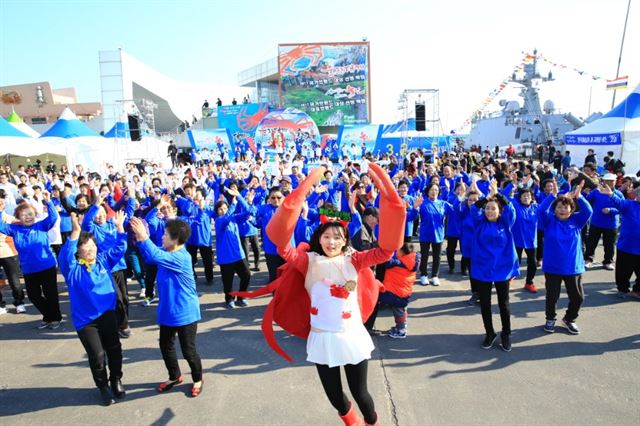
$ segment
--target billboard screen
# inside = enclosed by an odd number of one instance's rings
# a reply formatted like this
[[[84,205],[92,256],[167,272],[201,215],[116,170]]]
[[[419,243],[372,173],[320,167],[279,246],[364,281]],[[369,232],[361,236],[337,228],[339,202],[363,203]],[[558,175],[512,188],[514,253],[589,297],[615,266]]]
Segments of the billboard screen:
[[[278,49],[278,63],[280,86],[280,102],[284,108],[296,108],[305,112],[320,126],[335,126],[345,124],[368,124],[370,120],[370,77],[369,42],[355,42],[349,43],[279,44]]]

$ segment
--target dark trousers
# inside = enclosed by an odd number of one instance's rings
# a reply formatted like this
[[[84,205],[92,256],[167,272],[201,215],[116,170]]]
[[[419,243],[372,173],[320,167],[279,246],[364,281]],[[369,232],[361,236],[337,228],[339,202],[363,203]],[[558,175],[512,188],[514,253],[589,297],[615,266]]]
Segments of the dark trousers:
[[[356,365],[346,364],[344,368],[349,388],[365,420],[369,424],[375,424],[377,417],[373,400],[367,389],[368,360],[364,360]],[[350,408],[349,401],[343,391],[341,378],[340,367],[330,367],[326,365],[315,364],[324,390],[331,404],[338,412],[342,417],[346,414]]]
[[[431,277],[437,277],[439,272],[441,251],[442,247],[442,243],[420,242],[421,254],[421,259],[420,270],[421,276],[426,276],[427,272],[427,262],[430,249],[432,250],[432,270]]]
[[[89,363],[95,384],[99,387],[107,386],[108,380],[114,381],[122,378],[122,351],[118,333],[118,324],[116,312],[112,310],[106,312],[83,328],[77,331],[78,336],[88,356]],[[108,377],[105,363],[105,355],[108,363],[109,371]]]
[[[544,232],[538,229],[537,234],[537,242],[536,257],[536,261],[542,261],[543,257],[543,250],[544,236]]]
[[[604,257],[603,265],[612,264],[615,252],[615,245],[617,234],[617,229],[608,229],[592,226],[589,229],[589,233],[587,239],[585,257],[585,261],[593,261],[595,251],[601,236],[603,237]]]
[[[155,283],[157,275],[157,265],[153,264],[145,264],[144,268],[145,270],[145,297],[151,299],[154,295]]]
[[[446,253],[449,270],[452,272],[455,270],[455,254],[457,247],[459,239],[458,237],[447,237],[447,244]]]
[[[254,264],[255,268],[258,268],[260,253],[259,245],[258,240],[258,235],[253,236],[246,236],[241,238],[241,243],[244,254],[247,261],[247,263],[249,259],[249,255],[248,250],[250,244],[251,246],[254,257]]]
[[[375,306],[370,316],[364,324],[367,330],[373,330],[380,306],[383,305],[391,307],[394,317],[396,320],[396,325],[398,322],[398,317],[402,316],[403,322],[403,326],[406,326],[405,315],[406,317],[406,308],[408,305],[410,297],[402,298],[389,291],[386,291],[379,294],[378,298],[378,302]]]
[[[285,264],[284,259],[278,255],[269,254],[265,254],[266,261],[269,274],[269,284],[277,278],[277,268]]]
[[[234,298],[230,294],[232,290],[234,275],[237,274],[240,279],[239,291],[245,291],[249,288],[251,274],[250,274],[248,262],[245,258],[236,262],[220,265],[221,271],[221,275],[226,302],[231,302]]]
[[[126,264],[132,271],[134,276],[139,283],[141,287],[141,289],[145,289],[146,286],[145,281],[145,273],[144,273],[142,257],[137,246],[133,245],[128,245],[125,255]]]
[[[471,277],[471,267],[470,258],[466,257],[462,257],[461,262],[462,268],[462,272],[467,271],[469,275],[470,285],[471,290],[472,294],[479,294],[478,283],[479,281]]]
[[[0,265],[3,269],[9,284],[12,290],[13,302],[14,306],[18,306],[24,304],[24,290],[20,286],[19,276],[20,270],[19,262],[17,256],[11,256],[13,257],[0,258]],[[0,292],[0,306],[4,305],[1,290]]]
[[[636,279],[633,288],[633,292],[640,292],[640,255],[636,255],[622,251],[618,249],[616,259],[615,274],[616,284],[618,291],[625,293],[629,292],[630,286],[630,278],[635,272]]]
[[[197,276],[195,271],[195,267],[197,262],[197,254],[199,250],[203,263],[205,274],[206,281],[209,283],[213,283],[213,252],[211,246],[197,246],[187,245],[186,247],[192,258],[192,263],[194,278],[197,283]]]
[[[498,303],[502,326],[502,332],[509,335],[511,331],[510,320],[509,293],[509,280],[505,281],[487,282],[478,281],[478,288],[480,299],[481,311],[484,327],[487,334],[491,334],[495,333],[492,322],[491,301],[491,291],[493,286],[495,285],[497,296],[498,294]]]
[[[202,367],[200,357],[196,350],[197,321],[191,324],[174,327],[160,325],[160,347],[164,362],[169,374],[169,380],[176,380],[181,376],[181,372],[177,358],[175,344],[175,336],[178,335],[183,356],[187,361],[191,369],[192,378],[194,382],[198,382],[202,380]]]
[[[57,277],[56,268],[53,267],[45,270],[33,273],[24,274],[25,285],[29,299],[34,306],[36,307],[43,316],[43,321],[46,322],[62,321],[59,303],[57,284]]]
[[[584,293],[581,281],[581,275],[560,275],[545,273],[546,303],[546,320],[556,320],[556,307],[561,291],[561,283],[564,281],[569,300],[568,308],[564,317],[569,321],[575,321],[578,316],[579,310],[584,300]]]
[[[125,270],[120,270],[111,273],[114,281],[117,298],[116,305],[116,315],[118,322],[119,328],[123,330],[129,328],[128,319],[129,300],[125,276],[124,274]]]
[[[518,262],[520,265],[523,249],[527,257],[527,271],[525,284],[532,284],[536,273],[537,268],[536,257],[536,249],[534,248],[529,249],[521,248],[516,248],[518,258]]]

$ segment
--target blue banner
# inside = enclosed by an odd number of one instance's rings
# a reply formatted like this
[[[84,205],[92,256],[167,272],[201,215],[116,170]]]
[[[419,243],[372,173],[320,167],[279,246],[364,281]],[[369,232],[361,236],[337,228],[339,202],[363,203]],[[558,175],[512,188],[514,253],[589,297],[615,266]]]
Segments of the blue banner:
[[[339,147],[340,145],[341,156],[347,156],[351,158],[360,158],[367,153],[374,153],[376,142],[379,136],[380,129],[380,125],[346,125],[341,128]]]
[[[568,134],[565,135],[565,141],[567,145],[621,145],[621,133],[611,133],[609,134],[578,135]]]
[[[186,131],[192,148],[200,150],[205,148],[211,151],[217,151],[221,153],[226,153],[233,158],[235,155],[235,147],[231,142],[226,129],[216,129],[196,130],[190,129]]]
[[[267,103],[258,103],[254,104],[248,104],[221,106],[217,108],[218,118],[218,127],[222,129],[227,129],[233,138],[239,138],[254,137],[255,131],[260,122],[269,112],[269,108]]]

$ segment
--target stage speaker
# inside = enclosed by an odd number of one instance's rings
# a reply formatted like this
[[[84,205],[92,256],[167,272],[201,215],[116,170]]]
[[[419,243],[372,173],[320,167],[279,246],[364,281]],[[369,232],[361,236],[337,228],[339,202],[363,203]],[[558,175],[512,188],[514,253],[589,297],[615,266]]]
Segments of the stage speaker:
[[[425,105],[416,103],[415,106],[416,127],[416,131],[424,131],[426,130],[425,119]]]
[[[130,139],[133,141],[140,141],[141,139],[141,134],[140,129],[139,120],[138,116],[128,115],[128,122],[130,135]]]

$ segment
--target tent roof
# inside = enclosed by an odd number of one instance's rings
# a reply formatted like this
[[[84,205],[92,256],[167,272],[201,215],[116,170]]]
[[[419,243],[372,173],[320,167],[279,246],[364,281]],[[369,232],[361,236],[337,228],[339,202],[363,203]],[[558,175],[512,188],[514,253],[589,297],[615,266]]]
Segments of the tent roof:
[[[20,131],[14,127],[2,117],[0,115],[0,136],[8,136],[25,137],[29,137],[28,135]]]
[[[128,123],[120,122],[116,122],[112,128],[108,132],[104,134],[104,137],[109,138],[129,138],[130,136]]]
[[[623,117],[632,119],[635,118],[640,118],[640,85],[638,85],[632,93],[627,96],[624,100],[613,109],[609,113],[605,114],[603,118],[610,117]]]
[[[44,133],[41,137],[59,137],[67,139],[85,136],[99,136],[97,133],[78,120],[74,113],[67,107],[63,112],[56,123]]]
[[[9,124],[18,130],[26,134],[31,137],[36,138],[40,136],[40,133],[39,133],[32,128],[27,124],[23,122],[10,122]]]

